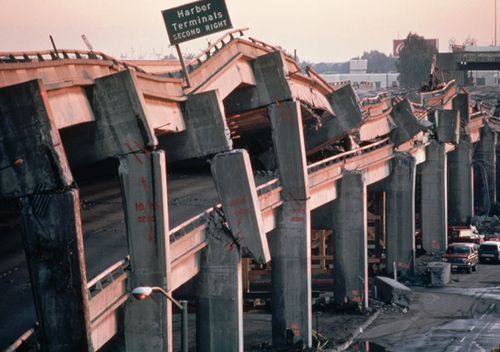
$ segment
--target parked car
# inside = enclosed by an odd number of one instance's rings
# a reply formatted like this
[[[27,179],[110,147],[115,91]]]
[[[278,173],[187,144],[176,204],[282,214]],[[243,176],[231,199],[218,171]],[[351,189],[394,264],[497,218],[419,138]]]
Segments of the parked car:
[[[500,242],[498,241],[486,241],[480,245],[479,252],[479,259],[481,263],[490,262],[500,262]]]
[[[500,243],[500,233],[494,233],[492,234],[488,234],[484,235],[484,241],[499,241]]]
[[[447,247],[446,253],[443,257],[443,261],[451,264],[451,270],[464,270],[468,273],[471,273],[472,271],[476,271],[479,258],[477,249],[478,245],[474,243],[452,243]]]

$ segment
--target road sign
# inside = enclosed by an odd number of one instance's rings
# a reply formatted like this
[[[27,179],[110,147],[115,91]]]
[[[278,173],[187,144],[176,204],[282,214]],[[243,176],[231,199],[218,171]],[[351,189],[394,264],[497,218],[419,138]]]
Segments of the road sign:
[[[227,9],[226,5],[224,0],[204,0],[195,2],[162,11],[162,13],[171,45],[177,44],[213,33],[232,28],[232,26]]]

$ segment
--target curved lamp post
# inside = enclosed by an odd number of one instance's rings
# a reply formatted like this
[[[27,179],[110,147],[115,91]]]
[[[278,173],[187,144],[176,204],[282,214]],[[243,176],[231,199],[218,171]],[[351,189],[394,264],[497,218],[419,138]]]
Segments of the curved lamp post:
[[[188,352],[188,310],[187,301],[183,300],[178,301],[173,298],[167,291],[160,287],[139,286],[133,289],[131,293],[136,299],[140,301],[144,300],[148,297],[154,292],[158,292],[173,303],[180,309],[182,313],[181,336],[181,352]]]

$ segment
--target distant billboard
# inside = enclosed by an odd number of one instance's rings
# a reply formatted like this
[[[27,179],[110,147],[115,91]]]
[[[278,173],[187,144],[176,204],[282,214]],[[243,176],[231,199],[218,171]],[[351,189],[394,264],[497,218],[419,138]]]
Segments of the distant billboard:
[[[405,39],[397,39],[393,40],[393,56],[395,57],[399,57],[401,51],[404,46]],[[438,52],[439,50],[439,40],[437,39],[425,39],[427,43],[435,47]]]
[[[169,38],[171,44],[177,44],[213,33],[232,28],[231,20],[230,20],[226,5],[224,0],[202,0],[162,11],[163,18],[165,23]]]

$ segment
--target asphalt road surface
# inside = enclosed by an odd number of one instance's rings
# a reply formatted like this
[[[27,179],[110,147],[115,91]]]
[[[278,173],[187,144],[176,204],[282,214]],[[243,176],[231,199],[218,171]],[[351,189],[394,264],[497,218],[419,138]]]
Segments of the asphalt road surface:
[[[444,288],[434,288],[412,287],[414,294],[414,299],[407,313],[390,312],[383,315],[363,333],[360,339],[371,342],[384,347],[389,351],[424,351],[428,352],[469,351],[490,351],[494,348],[500,346],[500,265],[488,264],[480,264],[477,271],[471,274],[461,273],[455,273],[451,276],[456,281]]]

